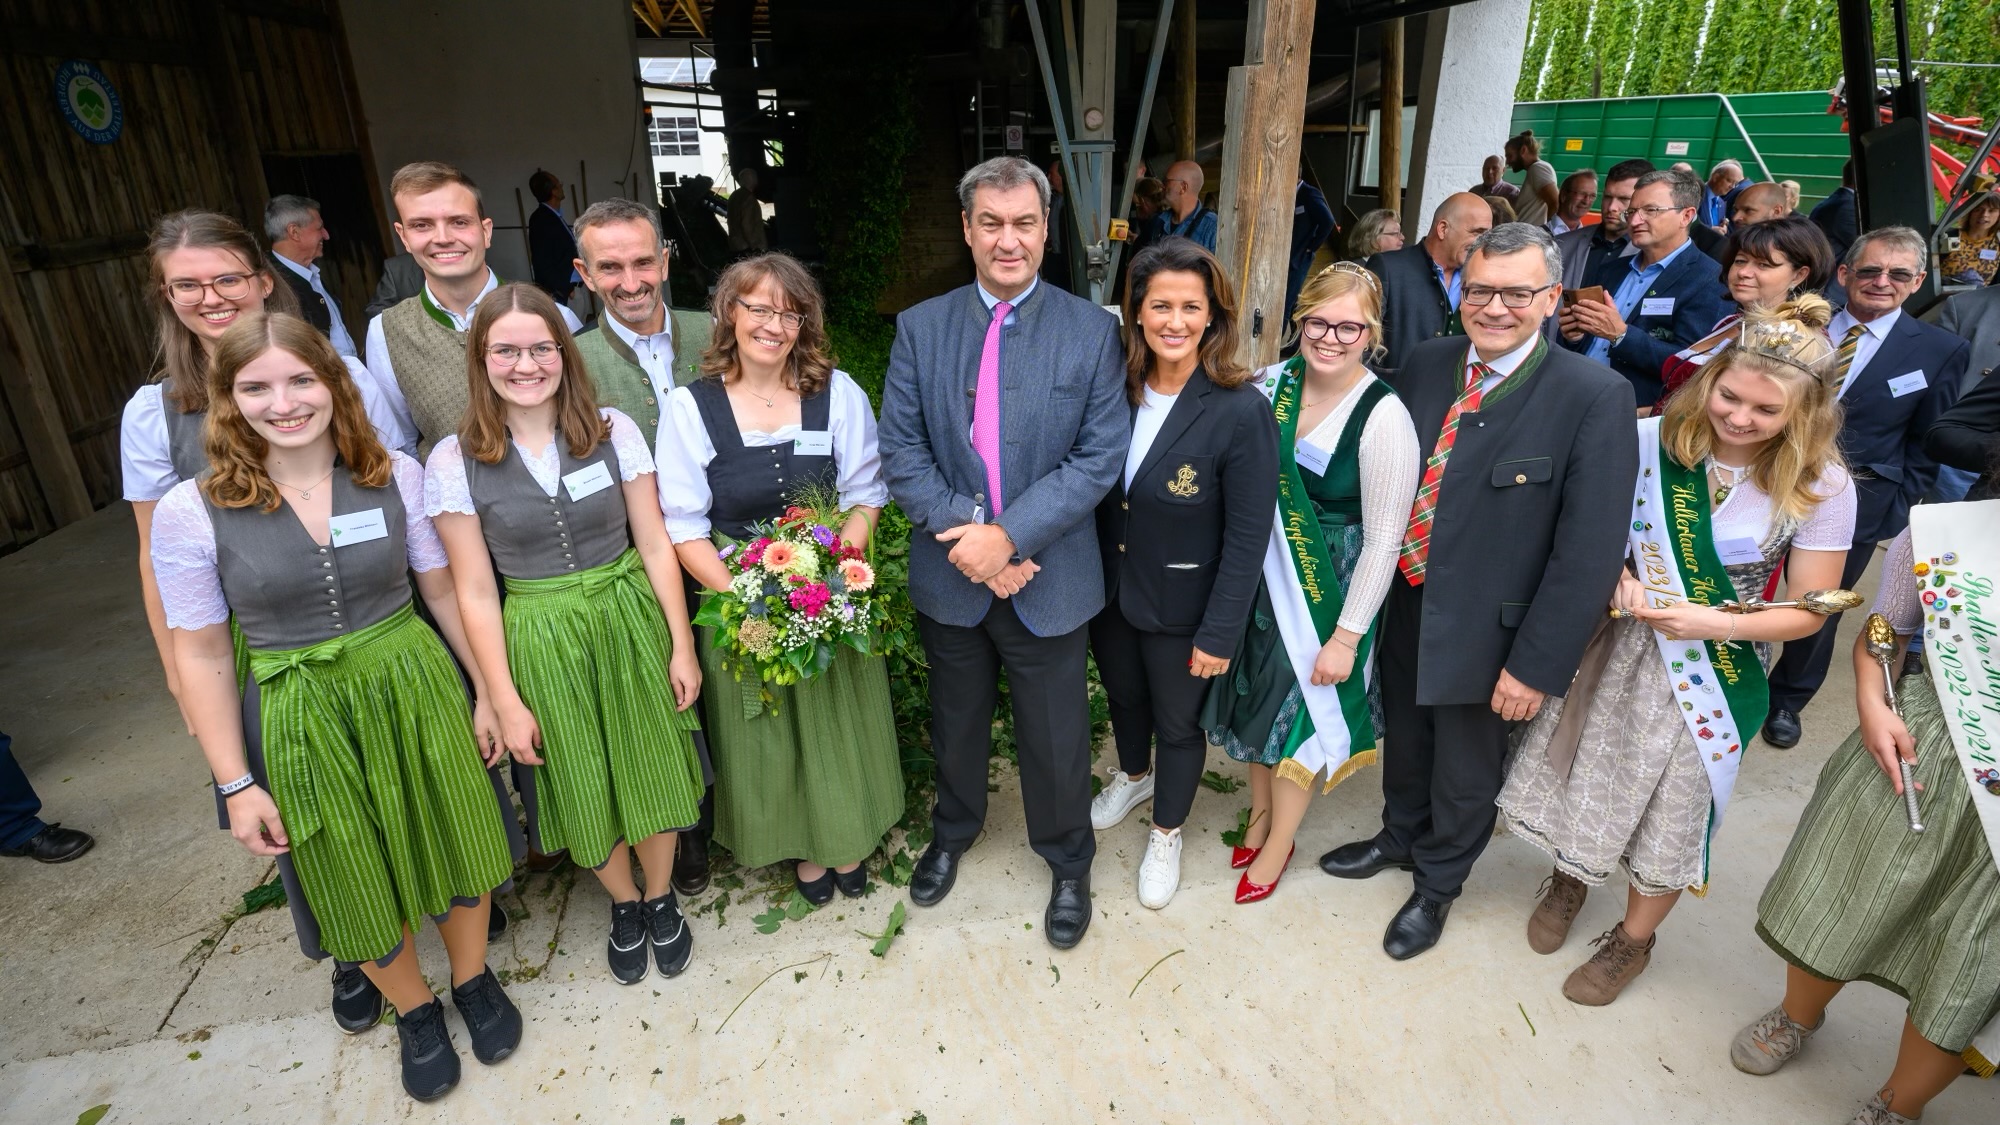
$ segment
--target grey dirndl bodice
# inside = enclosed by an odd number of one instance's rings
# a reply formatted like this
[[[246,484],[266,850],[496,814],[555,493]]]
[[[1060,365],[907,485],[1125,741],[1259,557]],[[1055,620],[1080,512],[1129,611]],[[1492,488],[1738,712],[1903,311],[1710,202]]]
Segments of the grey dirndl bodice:
[[[756,447],[745,445],[721,380],[705,377],[689,385],[715,453],[706,470],[711,493],[710,522],[714,530],[737,539],[748,538],[752,524],[777,519],[800,488],[818,482],[832,487],[837,477],[833,456],[797,454],[795,441]],[[830,395],[824,387],[818,393],[801,399],[801,431],[822,432],[829,430]]]
[[[160,405],[169,438],[170,457],[176,474],[183,480],[197,480],[208,468],[204,434],[207,410],[184,414],[176,408],[162,385]]]
[[[268,514],[257,507],[221,508],[203,496],[214,528],[218,571],[225,598],[251,650],[295,649],[357,632],[385,619],[411,601],[404,504],[394,480],[377,490],[358,487],[344,466],[337,466],[328,484],[333,488],[331,514],[337,516],[381,510],[386,536],[341,547],[318,545],[286,504]]]
[[[460,450],[469,489],[493,563],[505,578],[546,579],[615,562],[631,543],[618,457],[608,436],[600,441],[589,456],[577,459],[559,431],[556,436],[560,476],[555,497],[547,495],[528,469],[520,450],[509,440],[502,460],[492,465],[481,462]],[[612,483],[577,500],[572,498],[566,480],[571,474],[602,464]]]

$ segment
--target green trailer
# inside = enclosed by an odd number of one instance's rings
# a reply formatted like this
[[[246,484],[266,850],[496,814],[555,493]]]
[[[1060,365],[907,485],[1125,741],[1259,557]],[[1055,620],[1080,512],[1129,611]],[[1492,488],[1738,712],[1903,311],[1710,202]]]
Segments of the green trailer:
[[[1542,157],[1553,165],[1559,179],[1585,167],[1602,173],[1621,159],[1644,158],[1663,168],[1684,160],[1704,179],[1714,163],[1732,158],[1740,162],[1751,180],[1798,181],[1802,212],[1839,186],[1842,166],[1851,154],[1841,117],[1827,112],[1832,98],[1824,90],[1740,95],[1700,94],[1517,103],[1513,113],[1512,133],[1531,128],[1542,145]]]

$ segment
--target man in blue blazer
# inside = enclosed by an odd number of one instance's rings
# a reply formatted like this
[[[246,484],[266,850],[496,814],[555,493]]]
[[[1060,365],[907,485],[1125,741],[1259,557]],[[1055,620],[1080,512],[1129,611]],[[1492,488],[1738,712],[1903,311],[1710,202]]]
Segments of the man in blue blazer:
[[[1837,273],[1848,302],[1827,327],[1840,356],[1838,397],[1845,409],[1840,445],[1856,484],[1857,515],[1854,534],[1842,577],[1842,587],[1853,588],[1871,561],[1878,543],[1898,535],[1908,523],[1908,509],[1934,485],[1939,466],[1923,445],[1927,431],[1957,400],[1971,350],[1968,341],[1902,312],[1902,305],[1923,283],[1929,252],[1925,239],[1911,228],[1891,225],[1859,235]],[[1795,745],[1802,735],[1799,714],[1823,683],[1833,654],[1839,615],[1834,615],[1812,636],[1787,643],[1769,675],[1771,709],[1762,732],[1766,741],[1782,749]]]
[[[977,282],[918,304],[899,316],[886,379],[879,436],[885,479],[913,526],[908,579],[929,664],[933,748],[938,776],[932,842],[918,861],[910,886],[912,902],[927,907],[943,899],[953,885],[960,857],[980,831],[986,814],[988,762],[1000,671],[1008,675],[1029,839],[1054,876],[1043,934],[1059,949],[1079,942],[1090,920],[1089,872],[1096,845],[1089,818],[1091,753],[1086,670],[1087,624],[1106,603],[1093,511],[1119,477],[1131,436],[1122,356],[1114,318],[1087,301],[1036,281],[1046,240],[1050,187],[1043,173],[1018,157],[998,157],[972,168],[958,184],[964,235],[973,253]]]
[[[1725,292],[1717,263],[1692,244],[1689,231],[1702,196],[1702,185],[1691,174],[1669,170],[1649,172],[1637,179],[1627,220],[1628,237],[1638,254],[1604,261],[1587,282],[1603,288],[1610,301],[1578,300],[1561,311],[1560,330],[1564,346],[1612,367],[1634,384],[1636,403],[1649,407],[1663,392],[1662,366],[1678,351],[1706,335],[1723,316]]]

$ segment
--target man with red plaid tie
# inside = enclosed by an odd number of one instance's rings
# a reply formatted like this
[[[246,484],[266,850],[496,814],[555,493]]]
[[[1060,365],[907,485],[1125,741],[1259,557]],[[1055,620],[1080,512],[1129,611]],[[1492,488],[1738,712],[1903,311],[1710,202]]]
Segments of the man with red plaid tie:
[[[1410,352],[1394,385],[1412,415],[1426,461],[1382,621],[1379,663],[1385,713],[1383,829],[1372,838],[1340,846],[1320,858],[1327,874],[1359,880],[1391,868],[1414,871],[1414,892],[1388,926],[1383,947],[1396,960],[1411,958],[1437,944],[1450,908],[1493,831],[1511,724],[1532,718],[1546,697],[1565,695],[1593,630],[1604,620],[1626,548],[1626,523],[1638,461],[1632,385],[1611,369],[1547,344],[1540,327],[1560,304],[1561,257],[1553,238],[1542,227],[1510,222],[1473,242],[1465,267],[1461,315],[1467,336],[1427,341]]]

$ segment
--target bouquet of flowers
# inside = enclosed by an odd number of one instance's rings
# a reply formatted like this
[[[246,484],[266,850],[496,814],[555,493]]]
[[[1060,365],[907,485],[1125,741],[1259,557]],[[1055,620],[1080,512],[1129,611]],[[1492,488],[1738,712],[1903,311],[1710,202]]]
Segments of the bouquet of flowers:
[[[842,644],[865,654],[875,651],[877,626],[871,609],[875,575],[860,549],[842,543],[834,529],[841,523],[836,503],[792,504],[776,522],[755,527],[753,537],[725,552],[723,558],[733,577],[729,589],[706,596],[693,623],[714,628],[725,665],[741,680],[752,679],[788,686],[814,677],[830,668]]]

